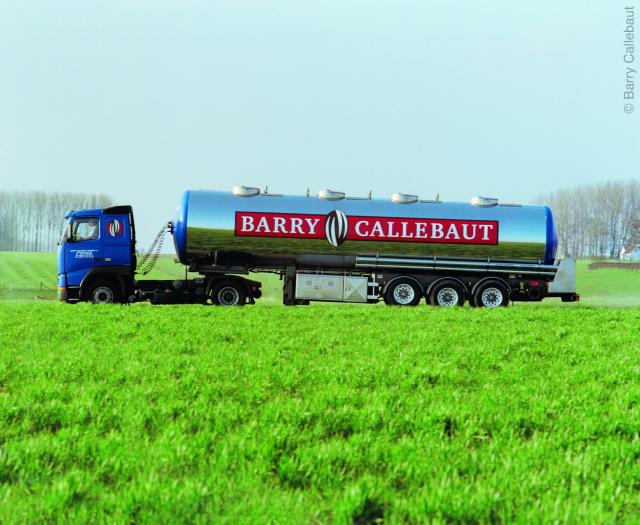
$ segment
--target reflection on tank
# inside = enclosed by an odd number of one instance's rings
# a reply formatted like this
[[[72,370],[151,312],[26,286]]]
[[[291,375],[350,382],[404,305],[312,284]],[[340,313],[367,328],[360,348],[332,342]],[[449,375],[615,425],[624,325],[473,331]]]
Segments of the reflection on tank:
[[[426,257],[436,256],[440,257],[499,258],[523,260],[533,260],[544,259],[545,251],[544,243],[526,243],[506,242],[495,245],[462,245],[435,243],[427,244],[392,242],[346,241],[338,247],[331,246],[323,239],[261,238],[251,238],[249,245],[247,237],[236,237],[232,231],[201,228],[188,228],[187,236],[189,253],[209,253],[217,250],[249,252],[264,255],[303,253],[353,255],[377,253],[388,255],[408,255]]]

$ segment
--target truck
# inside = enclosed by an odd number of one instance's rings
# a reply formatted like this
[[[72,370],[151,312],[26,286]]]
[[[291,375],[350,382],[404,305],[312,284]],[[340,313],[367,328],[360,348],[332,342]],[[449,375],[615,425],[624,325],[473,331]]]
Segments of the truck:
[[[148,301],[154,304],[208,304],[231,307],[252,304],[262,296],[262,284],[248,276],[262,271],[278,274],[283,284],[283,304],[293,306],[318,301],[416,306],[421,302],[438,307],[470,306],[487,308],[504,307],[515,301],[537,302],[555,296],[566,302],[580,300],[576,290],[575,260],[569,257],[556,258],[557,235],[552,211],[547,206],[504,203],[492,198],[474,197],[467,202],[446,202],[396,192],[388,199],[346,196],[343,192],[324,190],[315,195],[287,196],[238,185],[231,192],[194,190],[184,192],[174,217],[155,240],[152,249],[140,258],[136,249],[136,229],[131,205],[68,212],[58,248],[58,298],[65,302],[124,303]],[[157,260],[165,233],[172,236],[177,260],[185,270],[185,279],[159,280],[139,279]],[[189,279],[187,271],[198,276]]]

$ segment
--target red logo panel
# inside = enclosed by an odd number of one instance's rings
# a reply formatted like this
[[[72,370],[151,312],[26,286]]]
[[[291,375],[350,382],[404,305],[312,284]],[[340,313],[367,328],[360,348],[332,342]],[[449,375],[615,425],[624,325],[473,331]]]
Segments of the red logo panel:
[[[235,212],[235,236],[325,239],[333,246],[337,246],[345,240],[401,242],[470,244],[493,245],[498,244],[498,221],[484,221],[476,220],[362,216],[347,216],[341,212],[335,210],[326,215],[259,212]]]

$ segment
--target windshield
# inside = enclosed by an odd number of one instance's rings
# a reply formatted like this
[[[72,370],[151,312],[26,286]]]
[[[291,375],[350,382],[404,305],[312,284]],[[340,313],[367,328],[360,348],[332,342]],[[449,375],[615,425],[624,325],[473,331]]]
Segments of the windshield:
[[[99,238],[99,222],[97,218],[93,217],[89,217],[87,218],[79,218],[74,221],[71,230],[71,240],[75,242],[81,241],[94,240]]]

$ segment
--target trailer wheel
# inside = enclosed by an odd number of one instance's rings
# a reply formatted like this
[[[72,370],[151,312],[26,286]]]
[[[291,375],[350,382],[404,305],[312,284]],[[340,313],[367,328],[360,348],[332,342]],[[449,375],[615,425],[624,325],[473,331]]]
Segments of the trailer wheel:
[[[119,291],[117,285],[112,281],[104,279],[106,280],[98,280],[94,282],[88,287],[87,294],[88,300],[95,304],[111,304],[120,302]]]
[[[433,306],[448,307],[463,306],[465,298],[464,291],[460,284],[453,280],[445,280],[435,284],[430,291],[428,299],[429,304]]]
[[[419,302],[422,295],[421,289],[419,283],[410,278],[400,278],[390,283],[384,295],[384,300],[387,305],[404,306],[416,306]]]
[[[247,296],[246,288],[243,282],[235,280],[223,280],[211,286],[210,291],[207,295],[207,302],[220,306],[241,306],[245,304]]]
[[[508,306],[509,300],[509,291],[505,285],[498,281],[488,281],[488,282],[481,284],[475,291],[472,298],[473,306],[480,307],[491,308],[504,307]]]

